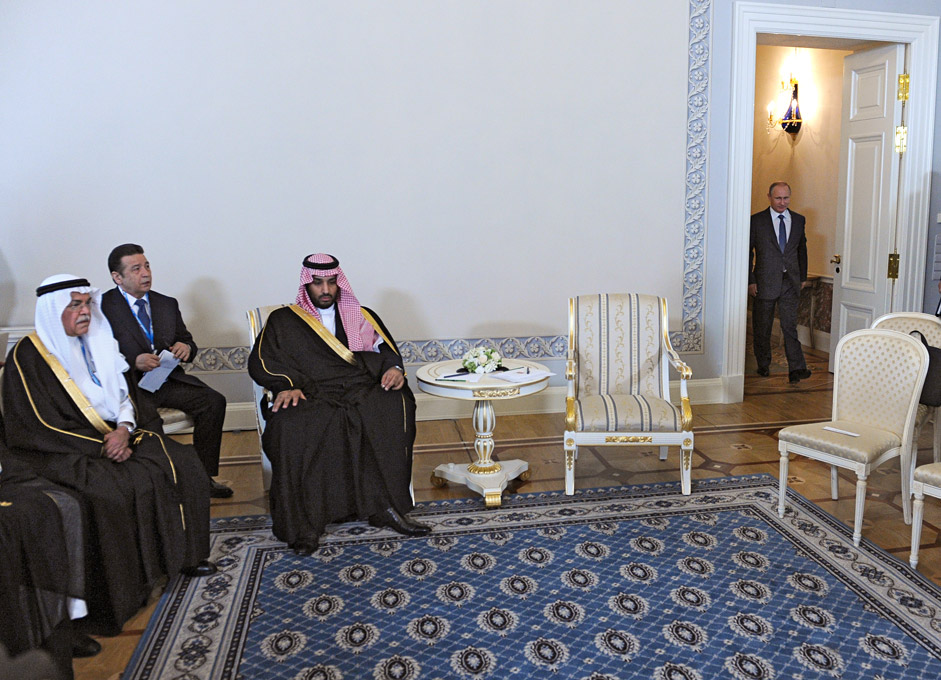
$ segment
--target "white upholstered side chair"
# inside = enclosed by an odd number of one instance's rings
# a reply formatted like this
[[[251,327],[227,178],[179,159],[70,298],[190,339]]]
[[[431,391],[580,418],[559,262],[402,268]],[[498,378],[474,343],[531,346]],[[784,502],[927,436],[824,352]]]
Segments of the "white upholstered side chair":
[[[600,294],[569,298],[569,331],[566,370],[567,390],[564,442],[565,462],[565,494],[574,494],[574,471],[579,445],[627,445],[660,446],[660,460],[666,460],[668,446],[680,446],[680,471],[682,494],[691,494],[691,463],[693,447],[692,413],[686,387],[692,372],[672,347],[668,335],[668,311],[666,298],[639,294]],[[679,374],[680,407],[670,402],[669,371],[671,365]]]
[[[872,324],[872,328],[893,330],[908,334],[916,330],[922,333],[929,345],[936,347],[941,347],[941,319],[933,315],[917,312],[897,312],[884,315],[876,319]],[[941,462],[941,416],[941,407],[930,407],[919,403],[913,438],[913,446],[916,453],[919,434],[922,427],[929,420],[933,421],[933,463]]]
[[[789,454],[794,453],[829,464],[831,468],[831,498],[838,500],[838,468],[853,470],[857,476],[853,541],[859,546],[867,482],[870,471],[890,459],[899,457],[904,522],[911,523],[911,495],[910,488],[912,435],[919,397],[927,370],[928,354],[921,342],[910,336],[894,331],[866,329],[847,334],[838,342],[835,358],[831,421],[787,427],[779,431],[780,479],[778,515],[784,517]]]
[[[263,485],[266,492],[270,489],[272,473],[270,460],[265,453],[262,442],[262,436],[265,426],[265,422],[262,412],[261,403],[263,398],[267,398],[270,405],[273,396],[268,393],[259,384],[252,382],[255,408],[256,422],[260,448],[263,477]],[[251,308],[246,312],[250,333],[249,347],[253,346],[255,341],[265,324],[271,312],[286,305],[280,304]]]
[[[912,485],[912,490],[914,497],[912,528],[912,542],[909,562],[912,568],[917,568],[919,546],[922,528],[924,509],[924,496],[930,496],[941,500],[941,462],[936,462],[920,466],[915,469]]]

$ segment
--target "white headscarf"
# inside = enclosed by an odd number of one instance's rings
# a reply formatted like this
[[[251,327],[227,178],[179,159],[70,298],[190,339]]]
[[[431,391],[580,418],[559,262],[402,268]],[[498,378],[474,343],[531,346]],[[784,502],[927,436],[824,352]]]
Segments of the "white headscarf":
[[[76,285],[41,294],[42,287],[58,283],[82,280],[72,275],[62,274],[45,278],[37,292],[38,297],[35,315],[36,331],[45,346],[60,362],[101,417],[107,421],[135,423],[134,413],[123,374],[128,370],[128,364],[120,353],[109,323],[100,308],[101,293],[99,289],[82,285]],[[93,302],[90,311],[91,318],[89,328],[84,337],[86,350],[92,358],[100,386],[93,381],[83,357],[81,344],[78,337],[67,336],[62,321],[63,312],[72,299],[71,292],[90,294]]]

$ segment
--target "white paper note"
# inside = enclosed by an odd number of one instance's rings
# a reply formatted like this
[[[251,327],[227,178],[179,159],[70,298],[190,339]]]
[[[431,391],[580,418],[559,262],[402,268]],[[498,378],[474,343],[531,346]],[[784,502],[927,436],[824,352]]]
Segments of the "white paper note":
[[[857,437],[861,436],[860,434],[836,428],[829,426],[824,426],[822,429],[833,432],[850,436]]]
[[[160,362],[159,366],[152,370],[145,373],[139,383],[140,387],[150,392],[155,392],[163,385],[171,371],[179,364],[179,360],[171,353],[167,350],[163,350],[160,354]]]
[[[469,373],[462,373],[458,374],[450,374],[436,378],[436,382],[448,382],[471,383],[475,383],[479,382],[483,374]]]
[[[527,383],[541,380],[555,374],[548,371],[540,370],[530,370],[528,373],[524,370],[515,370],[511,371],[501,372],[491,374],[494,378],[508,382],[515,383]]]

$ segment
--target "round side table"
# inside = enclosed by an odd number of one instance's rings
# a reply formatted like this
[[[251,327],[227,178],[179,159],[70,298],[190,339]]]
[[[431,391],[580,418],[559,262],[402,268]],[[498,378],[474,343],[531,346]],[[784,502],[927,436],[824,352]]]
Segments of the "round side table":
[[[430,481],[439,488],[449,481],[463,484],[483,496],[488,507],[499,507],[502,502],[502,493],[509,481],[519,477],[524,481],[529,477],[528,463],[521,460],[493,461],[492,456],[494,446],[493,433],[495,418],[492,401],[506,400],[537,393],[548,385],[549,376],[544,373],[530,380],[525,379],[520,382],[508,382],[484,373],[479,382],[461,382],[461,376],[455,376],[461,367],[460,359],[423,365],[416,373],[419,388],[424,392],[441,397],[474,401],[473,415],[472,419],[476,437],[474,446],[477,457],[476,462],[466,465],[449,463],[436,466]],[[542,365],[528,360],[510,359],[505,361],[508,369],[524,368],[531,372],[548,370]]]

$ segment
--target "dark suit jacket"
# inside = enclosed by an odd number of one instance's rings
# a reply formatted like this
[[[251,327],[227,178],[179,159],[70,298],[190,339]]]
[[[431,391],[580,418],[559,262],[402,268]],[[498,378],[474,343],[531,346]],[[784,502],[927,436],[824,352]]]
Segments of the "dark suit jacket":
[[[778,224],[772,224],[771,211],[767,208],[751,216],[749,254],[748,260],[749,284],[757,284],[757,298],[762,299],[775,299],[781,296],[782,288],[782,272],[787,269],[786,275],[791,281],[795,290],[799,290],[801,283],[807,279],[807,252],[805,230],[805,217],[791,210],[791,227],[784,253],[780,251],[777,235]],[[754,252],[754,266],[751,265]]]
[[[134,372],[136,383],[143,374],[135,368],[135,359],[139,354],[151,352],[150,345],[134,314],[119,290],[115,287],[102,294],[101,310],[109,321],[121,352]],[[181,316],[177,300],[150,290],[149,298],[154,335],[154,350],[158,353],[177,342],[182,342],[190,347],[190,361],[196,357],[197,347]],[[171,372],[168,379],[196,385],[203,385],[198,379],[185,373],[181,365]]]

